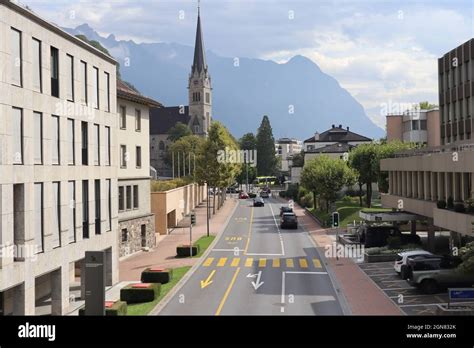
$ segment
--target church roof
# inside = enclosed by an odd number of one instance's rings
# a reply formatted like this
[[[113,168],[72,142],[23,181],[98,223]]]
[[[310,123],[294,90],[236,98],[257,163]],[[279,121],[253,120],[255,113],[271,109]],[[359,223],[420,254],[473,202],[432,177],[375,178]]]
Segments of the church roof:
[[[189,120],[190,122],[189,107],[184,105],[184,113],[179,112],[182,110],[183,106],[174,106],[172,107],[154,108],[150,109],[150,134],[154,135],[157,134],[166,134],[178,121],[188,126]]]
[[[205,53],[201,24],[200,15],[200,11],[198,11],[198,16],[196,34],[194,57],[192,69],[192,74],[196,71],[200,73],[203,71],[207,70],[207,67]]]

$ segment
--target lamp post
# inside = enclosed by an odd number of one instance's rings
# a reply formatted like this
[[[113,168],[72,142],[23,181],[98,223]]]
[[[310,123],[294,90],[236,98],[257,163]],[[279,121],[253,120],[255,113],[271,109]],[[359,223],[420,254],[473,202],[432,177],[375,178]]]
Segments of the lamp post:
[[[210,207],[209,203],[210,199],[209,194],[209,187],[207,182],[206,181],[207,199],[207,231],[207,236],[208,238],[210,234],[209,231],[209,213]]]

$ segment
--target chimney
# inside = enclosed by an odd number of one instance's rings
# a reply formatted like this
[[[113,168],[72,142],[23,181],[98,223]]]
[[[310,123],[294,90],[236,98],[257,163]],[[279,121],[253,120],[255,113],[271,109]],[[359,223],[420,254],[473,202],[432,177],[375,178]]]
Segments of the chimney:
[[[351,130],[350,129],[348,125],[347,127],[347,131]]]
[[[342,125],[340,123],[339,128],[340,129],[342,129]]]
[[[332,126],[333,130],[335,127],[334,123]]]
[[[314,137],[315,141],[319,141],[320,135],[318,132],[315,132]]]

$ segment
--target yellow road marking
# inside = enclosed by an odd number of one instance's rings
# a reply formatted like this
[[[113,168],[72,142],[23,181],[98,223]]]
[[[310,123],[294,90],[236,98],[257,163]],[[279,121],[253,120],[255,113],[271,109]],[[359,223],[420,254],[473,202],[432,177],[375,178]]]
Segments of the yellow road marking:
[[[217,264],[217,267],[223,267],[225,264],[227,260],[226,256],[225,258],[220,258]]]
[[[225,303],[235,282],[235,281],[240,270],[240,268],[237,268],[229,285],[219,305],[215,314],[216,316],[220,314]]]
[[[294,266],[294,264],[293,259],[286,259],[286,266],[289,268],[293,268]]]
[[[205,262],[204,261],[203,266],[207,267],[211,265],[214,259],[213,257],[208,257],[210,258],[207,258]]]
[[[301,268],[308,268],[308,263],[306,259],[302,258],[303,259],[299,259],[299,264]]]
[[[239,265],[240,259],[241,258],[234,258],[231,264],[231,267],[237,267]]]
[[[322,268],[322,267],[321,263],[319,259],[313,259],[313,263],[315,268]]]
[[[258,267],[266,267],[266,259],[264,258],[260,258],[259,261]]]
[[[272,266],[276,268],[279,268],[280,266],[280,260],[279,258],[275,258],[274,260],[273,258]]]
[[[244,255],[246,255],[248,250],[251,236],[252,225],[254,212],[254,207],[252,207],[251,212],[251,214],[250,219],[248,232],[247,241],[244,251]]]
[[[212,271],[206,280],[201,280],[200,285],[201,285],[201,289],[205,288],[206,287],[212,283],[213,281],[211,280],[214,275],[216,271],[217,270],[212,270]]]
[[[245,267],[252,267],[253,263],[253,258],[247,258],[245,263]]]

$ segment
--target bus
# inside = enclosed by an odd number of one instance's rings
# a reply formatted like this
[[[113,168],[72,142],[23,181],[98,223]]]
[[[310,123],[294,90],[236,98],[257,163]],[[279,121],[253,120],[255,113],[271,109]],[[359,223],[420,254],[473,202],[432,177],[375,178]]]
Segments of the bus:
[[[274,185],[278,184],[278,180],[276,176],[259,176],[261,177],[257,177],[254,181],[254,185],[261,186],[267,186]]]

